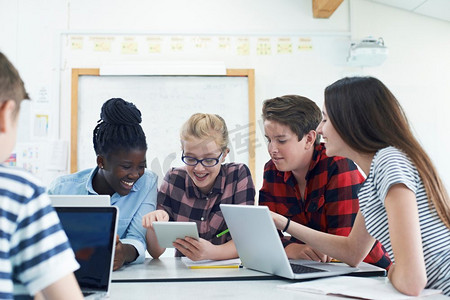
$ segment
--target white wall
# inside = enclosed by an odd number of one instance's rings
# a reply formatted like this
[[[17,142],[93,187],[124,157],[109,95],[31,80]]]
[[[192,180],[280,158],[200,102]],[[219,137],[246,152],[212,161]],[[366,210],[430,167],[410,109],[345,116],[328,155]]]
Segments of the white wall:
[[[437,167],[448,189],[450,188],[450,175],[448,171],[450,166],[450,157],[448,153],[450,143],[448,139],[450,128],[450,122],[448,118],[450,107],[450,23],[443,21],[419,15],[412,14],[406,11],[375,4],[367,1],[352,1],[352,29],[355,36],[360,36],[370,32],[376,36],[382,36],[389,49],[389,58],[382,67],[364,71],[368,74],[378,77],[389,87],[402,105],[417,136]]]
[[[310,97],[321,106],[323,102],[323,88],[345,75],[366,74],[378,77],[391,89],[403,105],[418,136],[433,159],[446,183],[450,181],[450,176],[444,173],[450,166],[450,159],[446,153],[450,143],[446,138],[450,125],[445,115],[450,105],[450,23],[437,20],[364,0],[345,0],[330,19],[312,19],[312,0],[243,0],[215,1],[207,0],[185,1],[181,0],[147,1],[35,0],[0,1],[0,49],[13,61],[21,73],[32,96],[44,88],[49,92],[49,103],[32,103],[32,111],[48,111],[51,116],[49,122],[49,138],[69,139],[70,67],[99,67],[108,63],[127,60],[123,56],[111,54],[103,55],[73,56],[66,53],[66,45],[62,44],[64,33],[97,34],[143,34],[231,36],[270,37],[274,39],[285,36],[296,38],[303,36],[311,38],[313,51],[287,55],[258,55],[253,51],[247,56],[205,50],[201,53],[163,54],[156,56],[143,55],[128,60],[223,60],[228,68],[254,68],[256,75],[256,117],[260,120],[261,102],[265,99],[285,94],[295,93]],[[350,68],[344,64],[350,38],[358,39],[370,35],[383,37],[390,52],[388,59],[382,66],[370,68]],[[257,149],[255,182],[259,189],[262,179],[262,167],[268,159],[261,130],[257,130],[257,137],[260,145]],[[45,182],[55,174],[43,178]]]

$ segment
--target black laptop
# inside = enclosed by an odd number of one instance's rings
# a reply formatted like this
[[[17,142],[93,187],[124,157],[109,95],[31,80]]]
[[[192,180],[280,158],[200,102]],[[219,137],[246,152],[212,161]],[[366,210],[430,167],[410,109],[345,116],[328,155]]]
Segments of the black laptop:
[[[113,265],[117,227],[118,211],[117,207],[111,206],[107,207],[55,207],[64,231],[65,231],[80,267],[75,273],[76,278],[81,289],[86,298],[84,299],[100,299],[108,297]]]

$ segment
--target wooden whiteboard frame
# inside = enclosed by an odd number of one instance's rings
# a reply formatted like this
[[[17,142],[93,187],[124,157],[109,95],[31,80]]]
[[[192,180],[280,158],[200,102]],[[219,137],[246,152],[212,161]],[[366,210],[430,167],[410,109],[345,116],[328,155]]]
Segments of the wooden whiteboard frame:
[[[100,69],[96,68],[72,68],[71,93],[71,115],[70,164],[70,173],[74,173],[77,172],[78,139],[78,100],[79,76],[100,76]],[[248,103],[249,131],[248,166],[253,177],[255,176],[255,136],[256,130],[255,107],[255,86],[254,69],[226,69],[226,77],[247,77],[248,81]],[[171,76],[169,75],[159,75],[162,76]],[[196,77],[200,75],[192,75]]]

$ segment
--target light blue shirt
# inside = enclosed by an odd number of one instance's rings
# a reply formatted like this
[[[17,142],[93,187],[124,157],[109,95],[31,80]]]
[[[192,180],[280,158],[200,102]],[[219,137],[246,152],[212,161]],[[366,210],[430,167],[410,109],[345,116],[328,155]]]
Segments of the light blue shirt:
[[[146,230],[142,225],[142,219],[144,215],[156,209],[157,195],[157,175],[150,171],[146,170],[141,178],[135,182],[129,194],[121,197],[118,193],[114,193],[111,197],[111,205],[119,207],[119,215],[118,228],[117,232],[122,243],[133,245],[137,250],[139,255],[133,263],[144,263],[146,247]],[[94,177],[98,170],[98,167],[92,169],[88,169],[72,174],[59,177],[52,182],[48,190],[48,194],[65,195],[78,195],[99,194],[93,190],[92,182]]]

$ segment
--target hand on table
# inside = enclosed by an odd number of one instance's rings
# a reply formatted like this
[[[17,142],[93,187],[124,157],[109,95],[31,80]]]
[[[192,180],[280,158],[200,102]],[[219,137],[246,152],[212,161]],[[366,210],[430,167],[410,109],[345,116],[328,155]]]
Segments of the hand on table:
[[[286,253],[289,259],[300,259],[316,261],[323,262],[330,262],[332,258],[315,249],[314,249],[308,245],[304,244],[292,243],[285,247],[285,249]]]
[[[118,235],[116,235],[116,241],[114,258],[113,271],[115,271],[122,267],[124,265],[125,261],[125,254],[123,246],[123,244],[121,243]]]

